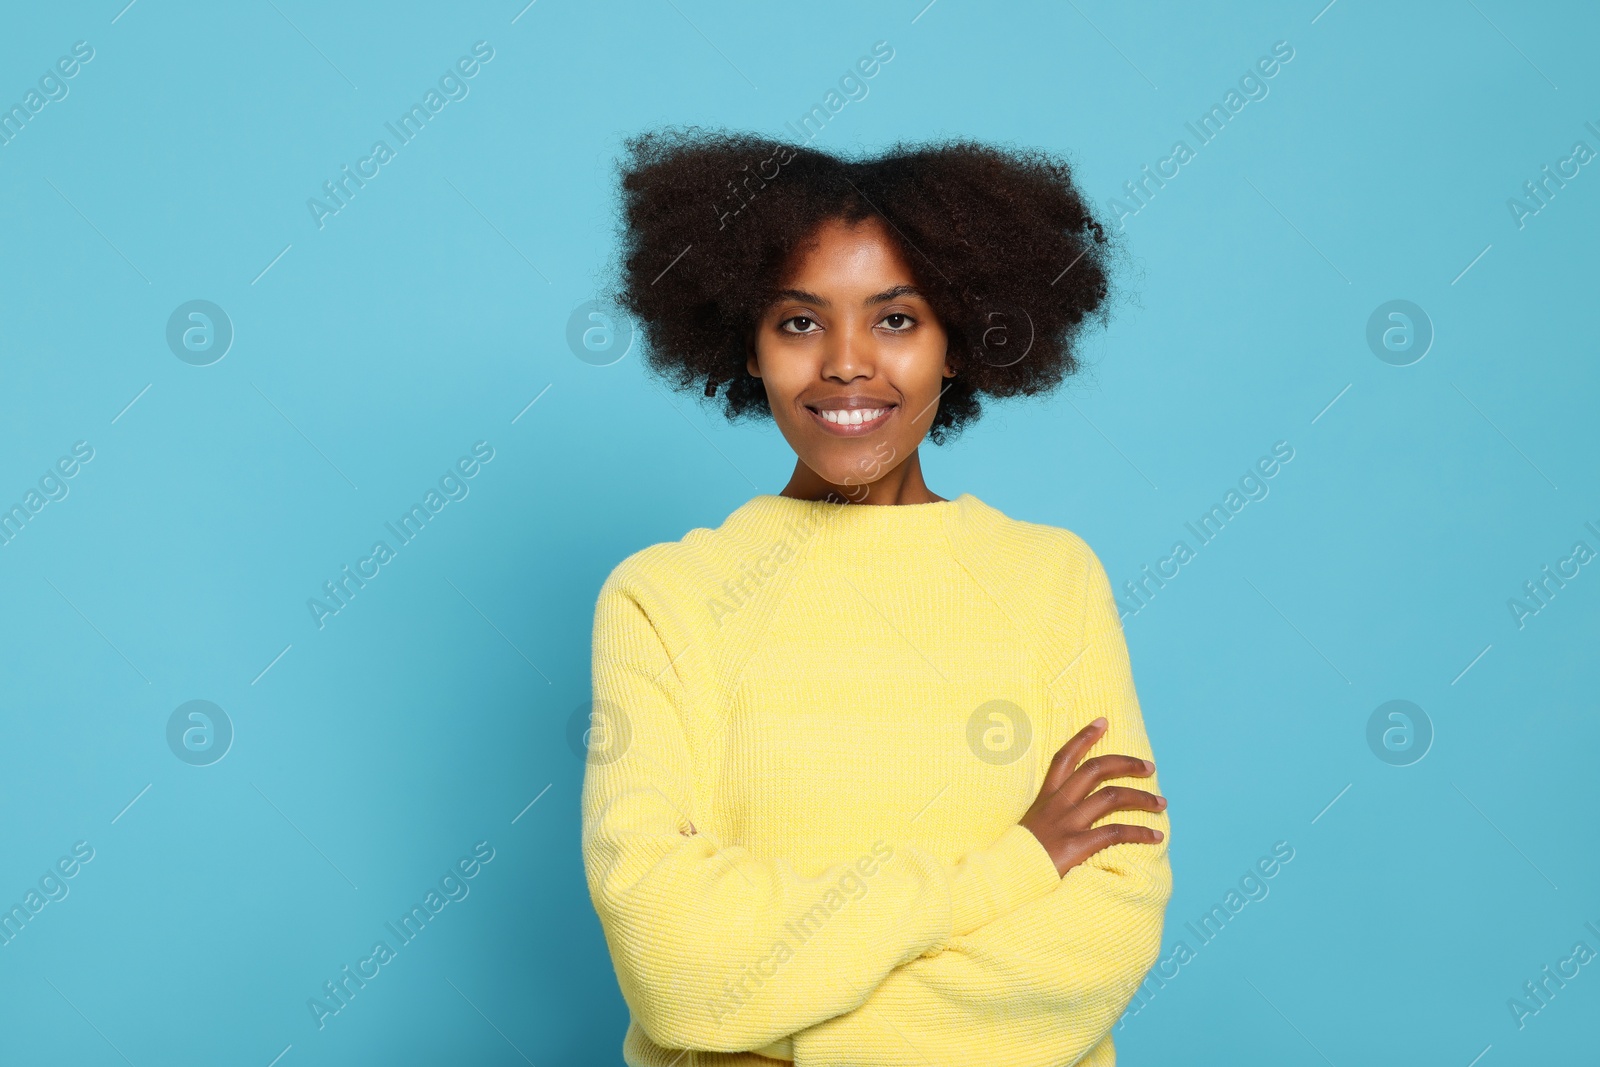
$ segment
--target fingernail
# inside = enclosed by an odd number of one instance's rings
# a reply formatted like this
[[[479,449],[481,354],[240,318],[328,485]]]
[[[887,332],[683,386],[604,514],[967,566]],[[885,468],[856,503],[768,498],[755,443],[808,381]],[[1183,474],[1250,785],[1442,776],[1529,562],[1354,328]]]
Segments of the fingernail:
[[[1155,766],[1152,761],[1148,760],[1143,761],[1145,767],[1147,771],[1154,772]]]
[[[1107,720],[1103,715],[1093,720],[1090,725],[1097,728],[1103,727],[1107,724]]]
[[[1158,830],[1154,830],[1154,835],[1156,840],[1159,841],[1164,839],[1164,834]]]

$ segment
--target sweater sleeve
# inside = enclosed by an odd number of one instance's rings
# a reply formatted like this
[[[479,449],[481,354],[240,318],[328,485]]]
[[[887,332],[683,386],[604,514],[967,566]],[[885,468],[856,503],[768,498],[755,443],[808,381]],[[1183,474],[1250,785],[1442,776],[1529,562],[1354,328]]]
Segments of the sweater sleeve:
[[[1167,811],[1118,810],[1095,823],[1130,823],[1161,829],[1162,842],[1113,844],[1067,872],[1053,892],[1032,900],[967,935],[955,937],[938,953],[913,959],[893,971],[861,1007],[792,1035],[796,1067],[927,1067],[931,1064],[1003,1063],[1011,1067],[1058,1067],[1078,1061],[1108,1035],[1159,953],[1165,908],[1171,894]],[[1107,717],[1107,729],[1088,754],[1123,753],[1153,760],[1131,676],[1128,653],[1105,571],[1090,553],[1082,649],[1055,683],[1067,715],[1050,734],[1057,746],[1099,714]],[[1160,793],[1155,775],[1110,779],[1102,785],[1127,785]]]
[[[726,1052],[754,1049],[859,1006],[895,967],[941,948],[1030,899],[1049,895],[1062,881],[1045,849],[1025,827],[1012,826],[992,845],[950,863],[903,841],[881,841],[864,855],[843,855],[817,875],[803,874],[782,856],[757,856],[741,845],[717,843],[705,829],[695,830],[689,739],[683,725],[684,691],[672,656],[644,606],[650,600],[613,572],[597,601],[593,650],[593,697],[605,743],[590,738],[581,800],[586,878],[626,1003],[644,1033],[660,1046]],[[842,906],[841,879],[847,887],[870,873],[873,891]]]

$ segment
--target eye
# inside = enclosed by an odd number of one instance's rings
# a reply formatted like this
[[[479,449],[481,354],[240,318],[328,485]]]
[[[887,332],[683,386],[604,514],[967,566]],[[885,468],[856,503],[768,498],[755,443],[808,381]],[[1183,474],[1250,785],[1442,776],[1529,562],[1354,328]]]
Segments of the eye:
[[[907,332],[915,325],[916,320],[906,313],[896,312],[885,316],[881,322],[890,325],[891,332]],[[903,326],[895,326],[892,320],[900,320]]]
[[[781,321],[778,325],[779,331],[802,335],[817,331],[804,329],[785,329],[791,323],[798,323],[804,325],[816,325],[815,321],[804,315],[796,315]]]

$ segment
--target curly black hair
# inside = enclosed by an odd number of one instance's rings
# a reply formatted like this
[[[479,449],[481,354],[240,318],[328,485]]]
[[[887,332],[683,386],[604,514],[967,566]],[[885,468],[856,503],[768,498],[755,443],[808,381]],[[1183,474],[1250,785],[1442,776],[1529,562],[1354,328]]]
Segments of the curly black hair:
[[[746,371],[747,345],[793,251],[825,220],[881,216],[947,334],[952,368],[928,437],[941,445],[981,414],[981,398],[1044,394],[1079,368],[1076,340],[1086,317],[1106,318],[1113,240],[1075,184],[1068,163],[1041,150],[1015,150],[964,140],[892,147],[874,157],[849,159],[755,135],[690,127],[653,130],[624,140],[625,153],[618,162],[622,208],[619,267],[605,296],[640,324],[647,367],[680,390],[703,386],[707,398],[725,383],[724,412],[732,420],[771,414],[763,383]]]

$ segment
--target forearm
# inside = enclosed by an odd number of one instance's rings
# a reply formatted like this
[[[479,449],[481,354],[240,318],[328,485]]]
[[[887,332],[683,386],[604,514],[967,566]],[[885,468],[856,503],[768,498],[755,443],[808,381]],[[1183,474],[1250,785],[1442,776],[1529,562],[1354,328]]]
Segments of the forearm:
[[[740,847],[720,849],[701,837],[681,839],[663,851],[610,855],[602,839],[590,843],[591,887],[624,994],[643,1028],[661,1045],[717,1051],[752,1049],[858,1006],[900,964],[934,952],[1026,899],[1047,894],[1060,880],[1041,847],[1009,832],[995,846],[949,865],[912,846],[882,842],[870,853],[834,865],[815,878],[800,877],[786,860],[758,860]],[[614,809],[606,826],[608,839],[615,839],[622,815]],[[979,869],[999,878],[998,884],[978,875]]]
[[[968,936],[954,938],[940,953],[915,959],[892,971],[861,1007],[792,1035],[793,1058],[800,1067],[905,1067],[986,1062],[1016,1067],[1058,1067],[1083,1055],[1106,1036],[1158,955],[1165,908],[1171,892],[1171,876],[1164,845],[1118,845],[1100,854],[1101,861],[1073,868],[1050,896],[1025,904]],[[1141,858],[1127,852],[1137,847],[1147,851]]]
[[[1164,810],[1115,810],[1095,822],[1132,824],[1161,831],[1160,841],[1114,843],[1070,869],[1050,895],[1021,905],[970,935],[955,937],[938,953],[910,961],[892,972],[862,1006],[792,1036],[796,1067],[906,1067],[983,1062],[1019,1067],[1054,1067],[1075,1061],[1105,1039],[1158,955],[1165,911],[1172,889],[1169,816]],[[1097,715],[1108,722],[1095,748],[1147,760],[1154,760],[1133,684],[1126,648],[1103,567],[1091,556],[1080,593],[1084,602],[1078,649],[1056,676],[1063,717],[1045,736],[1055,745]],[[1105,786],[1129,785],[1160,793],[1154,774],[1144,779],[1109,779]]]

